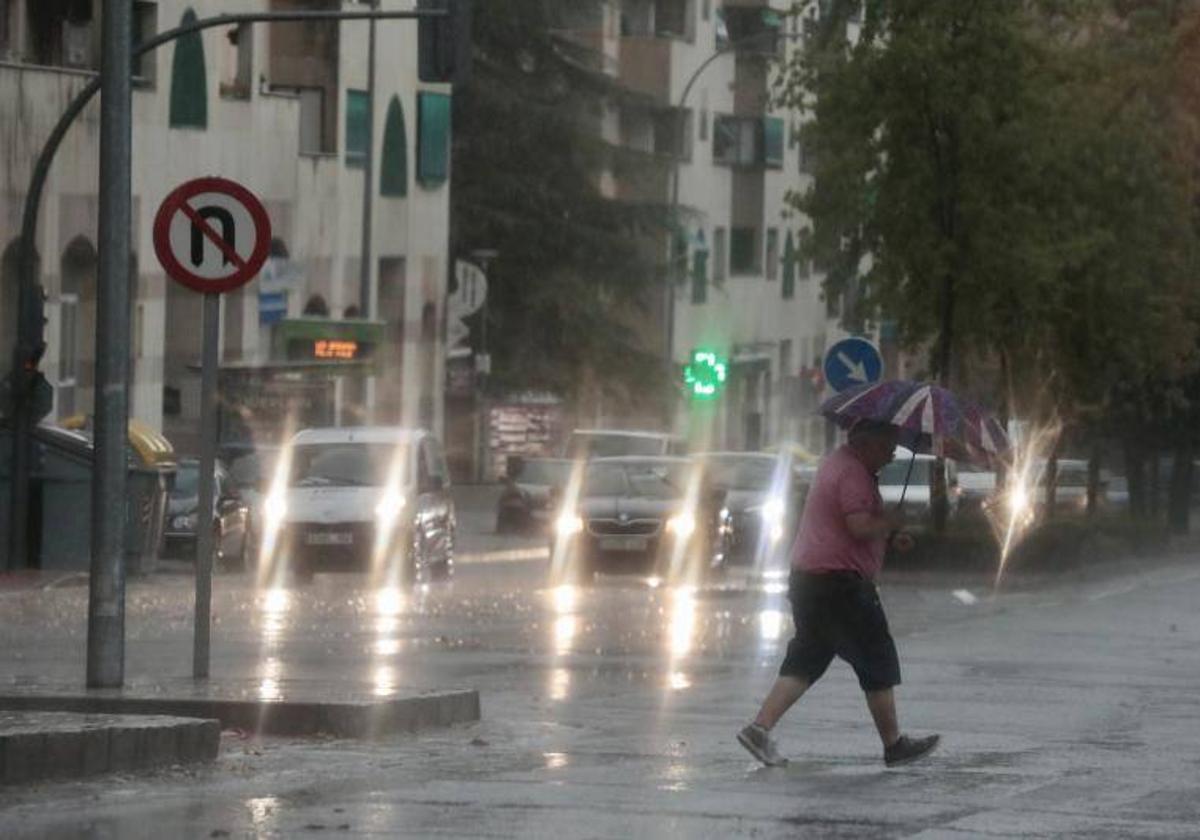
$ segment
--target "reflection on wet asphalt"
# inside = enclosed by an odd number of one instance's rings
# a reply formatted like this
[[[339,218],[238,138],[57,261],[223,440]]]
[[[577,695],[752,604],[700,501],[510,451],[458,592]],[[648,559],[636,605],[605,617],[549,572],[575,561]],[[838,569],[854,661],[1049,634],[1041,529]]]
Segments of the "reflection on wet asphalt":
[[[1060,810],[1047,837],[1095,827],[1084,798],[1102,796],[1126,765],[1142,769],[1145,783],[1167,788],[1178,761],[1152,752],[1167,736],[1137,717],[1144,707],[1195,725],[1173,684],[1154,695],[1137,689],[1111,664],[1150,648],[1173,660],[1171,674],[1196,663],[1200,627],[1186,600],[1200,585],[1172,568],[1139,577],[1116,598],[1109,583],[1017,589],[995,595],[974,578],[892,578],[882,589],[903,659],[902,719],[915,730],[941,729],[948,743],[937,760],[901,775],[885,771],[852,673],[838,664],[779,730],[784,750],[796,758],[788,769],[757,769],[731,738],[770,684],[793,626],[780,580],[750,581],[737,575],[692,589],[634,577],[601,579],[589,586],[550,585],[543,562],[463,567],[454,580],[410,589],[367,590],[355,575],[319,575],[310,586],[256,591],[247,576],[221,576],[214,587],[213,675],[251,696],[381,697],[430,688],[474,687],[482,692],[483,722],[375,743],[261,738],[228,731],[216,766],[10,792],[0,818],[4,836],[106,837],[335,836],[660,837],[885,836],[953,826],[966,833],[993,830],[989,808],[1023,791],[1043,796],[1042,808]],[[65,588],[3,597],[0,642],[12,653],[0,667],[5,684],[79,684],[83,668],[86,588]],[[191,579],[163,575],[129,586],[127,670],[130,684],[180,691],[190,687]],[[1121,621],[1128,629],[1124,655],[1096,634]],[[1163,643],[1147,644],[1159,610],[1178,630]],[[1117,822],[1137,837],[1146,810],[1131,804]],[[1099,680],[1101,686],[1080,706],[1079,690]],[[1067,754],[1046,747],[1053,742],[1071,744]],[[1146,772],[1148,753],[1161,765]]]

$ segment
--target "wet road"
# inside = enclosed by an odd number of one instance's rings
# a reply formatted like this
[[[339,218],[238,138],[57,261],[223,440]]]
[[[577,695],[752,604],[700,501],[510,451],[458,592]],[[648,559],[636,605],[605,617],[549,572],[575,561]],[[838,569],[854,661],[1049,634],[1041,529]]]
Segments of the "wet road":
[[[330,740],[256,739],[252,733],[226,733],[221,759],[211,768],[2,791],[0,833],[6,836],[99,837],[344,836],[481,837],[1112,836],[1196,836],[1200,716],[1193,708],[1200,685],[1200,574],[1186,557],[1139,570],[1128,567],[1068,580],[1015,582],[993,598],[985,581],[963,576],[891,575],[883,589],[906,672],[900,695],[902,723],[916,731],[941,730],[946,745],[930,763],[886,772],[852,673],[838,665],[780,726],[784,749],[797,760],[786,770],[756,769],[731,737],[769,686],[792,626],[780,584],[733,577],[708,587],[685,590],[628,576],[577,588],[550,585],[545,560],[476,562],[461,565],[454,580],[410,591],[367,591],[355,575],[320,575],[310,587],[259,590],[248,575],[221,575],[214,586],[213,674],[264,698],[316,692],[387,694],[408,689],[474,687],[483,695],[483,723],[370,744]],[[78,683],[83,672],[85,587],[0,595],[0,643],[6,651],[0,678],[10,684]],[[185,575],[160,575],[129,587],[127,668],[130,684],[173,684],[190,674],[191,584]]]

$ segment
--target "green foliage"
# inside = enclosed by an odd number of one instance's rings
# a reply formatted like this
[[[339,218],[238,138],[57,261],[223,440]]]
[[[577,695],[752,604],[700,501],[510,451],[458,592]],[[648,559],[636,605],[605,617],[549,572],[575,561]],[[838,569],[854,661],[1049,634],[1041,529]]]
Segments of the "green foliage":
[[[910,348],[950,340],[961,383],[966,362],[1006,359],[1019,410],[1048,390],[1056,413],[1070,420],[1094,416],[1111,406],[1117,387],[1184,375],[1194,363],[1196,295],[1192,173],[1179,148],[1196,149],[1187,126],[1174,118],[1170,59],[1179,17],[1176,3],[1028,2],[1005,0],[894,0],[865,3],[861,38],[851,44],[844,34],[852,3],[834,1],[807,46],[789,65],[776,95],[782,103],[810,111],[805,131],[817,158],[813,186],[791,202],[813,221],[812,235],[804,239],[809,256],[830,269],[826,283],[833,294],[860,286],[861,318],[882,314],[895,320]]]
[[[455,95],[452,203],[454,252],[462,255],[482,246],[500,252],[489,268],[489,335],[496,361],[494,378],[498,387],[547,388],[571,398],[588,399],[601,393],[611,401],[630,400],[665,386],[659,325],[652,320],[660,290],[659,267],[645,240],[666,231],[666,207],[624,205],[600,194],[597,177],[614,152],[600,141],[593,114],[602,97],[612,94],[610,79],[588,67],[586,58],[555,34],[563,10],[539,0],[515,0],[501,4],[477,4],[474,19],[475,61],[471,81]]]

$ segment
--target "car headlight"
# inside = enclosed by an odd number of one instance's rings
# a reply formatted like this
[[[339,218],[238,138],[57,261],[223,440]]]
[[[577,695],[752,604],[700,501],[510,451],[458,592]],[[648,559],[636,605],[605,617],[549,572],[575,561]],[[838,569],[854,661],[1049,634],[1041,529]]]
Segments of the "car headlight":
[[[1011,512],[1015,515],[1019,515],[1027,511],[1029,507],[1029,498],[1027,490],[1022,486],[1018,485],[1012,491],[1009,497],[1009,505]]]
[[[189,514],[176,515],[172,520],[172,527],[177,530],[186,531],[195,531],[197,522],[197,514],[193,513]]]
[[[583,519],[576,514],[569,512],[562,512],[556,520],[555,527],[557,532],[560,537],[569,537],[582,531],[583,527]]]
[[[681,539],[685,539],[692,535],[696,528],[696,522],[694,516],[689,512],[683,512],[668,519],[666,526],[667,531],[674,534]]]
[[[388,489],[381,497],[375,508],[375,515],[385,527],[390,527],[399,515],[405,504],[405,498],[394,490]]]

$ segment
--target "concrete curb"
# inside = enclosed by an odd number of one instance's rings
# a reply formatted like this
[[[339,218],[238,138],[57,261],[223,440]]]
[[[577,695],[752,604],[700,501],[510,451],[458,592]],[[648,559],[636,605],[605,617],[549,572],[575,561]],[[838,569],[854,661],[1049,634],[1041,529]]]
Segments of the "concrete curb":
[[[219,751],[220,729],[219,721],[160,716],[115,715],[32,711],[0,713],[0,785],[24,784],[49,779],[79,778],[109,772],[141,770],[160,766],[214,761]]]
[[[358,701],[304,701],[290,700],[268,701],[253,699],[144,697],[129,694],[87,693],[11,694],[0,696],[0,710],[133,715],[160,715],[212,719],[227,729],[240,729],[260,734],[297,736],[327,734],[339,737],[366,739],[397,733],[478,721],[481,715],[480,695],[474,690],[458,690]]]

